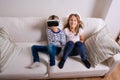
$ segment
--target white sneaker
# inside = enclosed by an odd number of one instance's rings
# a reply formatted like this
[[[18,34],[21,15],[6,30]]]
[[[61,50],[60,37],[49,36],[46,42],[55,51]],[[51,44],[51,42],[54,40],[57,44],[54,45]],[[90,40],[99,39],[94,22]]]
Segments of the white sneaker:
[[[49,73],[53,72],[55,68],[55,66],[49,66]]]
[[[34,62],[33,64],[28,67],[29,68],[31,69],[36,68],[40,66],[40,62]]]

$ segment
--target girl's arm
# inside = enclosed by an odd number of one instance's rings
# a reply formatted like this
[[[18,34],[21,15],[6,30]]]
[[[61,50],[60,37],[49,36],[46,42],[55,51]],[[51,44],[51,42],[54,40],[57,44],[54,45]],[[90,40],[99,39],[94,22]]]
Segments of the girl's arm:
[[[84,33],[83,29],[80,29],[79,32],[80,36],[80,40],[83,44],[85,40]]]
[[[83,44],[85,39],[84,37],[84,33],[83,32],[80,36],[80,40]]]

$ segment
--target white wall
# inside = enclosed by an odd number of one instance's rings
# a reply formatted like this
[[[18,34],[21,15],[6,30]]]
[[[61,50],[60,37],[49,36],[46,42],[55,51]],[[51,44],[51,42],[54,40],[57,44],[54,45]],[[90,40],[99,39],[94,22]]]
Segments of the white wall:
[[[107,3],[104,1],[109,1],[107,0],[0,0],[0,16],[40,16],[47,17],[52,14],[55,14],[61,17],[65,17],[69,15],[71,13],[78,13],[82,16],[89,17],[101,17],[102,13]]]
[[[105,18],[107,14],[109,9],[112,2],[112,0],[101,0],[103,1],[99,0],[95,0],[97,1],[95,2],[99,4],[96,4],[95,8],[94,6],[95,10],[93,13],[94,13],[94,17],[100,17],[104,19],[105,19]]]
[[[112,37],[115,38],[116,38],[118,34],[120,31],[120,0],[112,0],[112,3],[110,7],[107,15],[105,19],[107,26],[109,30],[112,34]]]

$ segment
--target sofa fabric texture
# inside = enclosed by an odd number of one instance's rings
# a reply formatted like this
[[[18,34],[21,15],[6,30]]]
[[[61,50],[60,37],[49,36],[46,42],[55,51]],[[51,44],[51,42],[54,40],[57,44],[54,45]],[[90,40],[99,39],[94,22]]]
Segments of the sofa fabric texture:
[[[16,56],[19,54],[22,48],[18,47],[14,42],[13,43],[9,36],[9,34],[3,29],[5,28],[0,28],[0,72],[4,71],[4,69],[8,67],[8,66],[15,57]]]

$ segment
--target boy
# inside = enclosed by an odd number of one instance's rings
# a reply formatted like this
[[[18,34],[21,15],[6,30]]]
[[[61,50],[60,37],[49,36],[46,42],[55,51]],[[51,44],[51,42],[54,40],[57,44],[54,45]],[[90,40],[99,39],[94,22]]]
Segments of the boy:
[[[48,19],[47,24],[48,24],[47,33],[48,45],[47,46],[33,45],[32,48],[33,62],[34,63],[30,66],[29,67],[29,68],[33,68],[41,66],[40,65],[40,59],[38,53],[39,52],[47,53],[49,55],[50,59],[50,65],[51,67],[55,65],[55,55],[59,54],[63,49],[63,45],[64,46],[66,42],[66,38],[64,32],[58,28],[59,24],[59,17],[55,15],[51,15]]]

